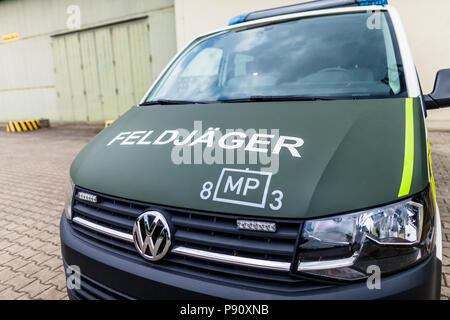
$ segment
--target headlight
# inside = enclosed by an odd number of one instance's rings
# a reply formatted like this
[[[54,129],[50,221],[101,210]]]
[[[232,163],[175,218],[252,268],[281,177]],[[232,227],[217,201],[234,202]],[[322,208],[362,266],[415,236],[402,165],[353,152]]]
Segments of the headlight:
[[[65,189],[65,212],[66,218],[70,221],[72,218],[72,201],[74,189],[74,186],[72,180],[69,178],[66,184]]]
[[[374,265],[380,268],[381,274],[387,274],[396,272],[411,266],[429,256],[434,246],[434,202],[431,194],[428,190],[419,195],[404,201],[387,206],[357,213],[322,219],[307,221],[304,226],[299,246],[299,255],[297,271],[305,274],[341,280],[359,280],[367,277],[367,268]]]

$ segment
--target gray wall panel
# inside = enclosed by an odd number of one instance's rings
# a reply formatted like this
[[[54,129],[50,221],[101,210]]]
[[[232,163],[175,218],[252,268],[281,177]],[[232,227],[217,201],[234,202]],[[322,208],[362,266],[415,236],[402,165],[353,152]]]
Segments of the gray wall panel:
[[[163,32],[166,48],[151,45],[151,54],[158,64],[148,64],[148,68],[153,68],[153,72],[148,72],[141,66],[130,67],[131,62],[119,61],[124,74],[127,66],[132,75],[125,76],[134,83],[138,83],[130,91],[126,82],[122,82],[124,88],[117,87],[111,69],[113,51],[105,41],[109,41],[105,36],[107,32],[98,31],[93,34],[82,35],[84,39],[82,48],[76,39],[69,36],[61,42],[52,35],[68,31],[66,23],[69,16],[66,11],[69,5],[75,4],[70,0],[2,0],[0,4],[0,35],[18,32],[19,40],[7,43],[0,43],[0,122],[36,118],[49,118],[54,121],[66,121],[99,122],[105,119],[114,119],[139,100],[156,76],[176,52],[175,28],[173,0],[94,0],[76,0],[81,10],[81,29],[94,27],[143,15],[165,15],[164,26],[155,26],[154,29]],[[122,43],[140,41],[142,47],[149,46],[150,39],[137,39],[143,30],[133,30],[131,38]],[[118,103],[115,93],[111,93],[111,88],[132,92],[129,97]],[[76,89],[74,95],[66,93],[71,88],[89,88],[81,96]],[[117,47],[115,52],[129,61],[133,60]],[[93,56],[94,42],[96,45],[97,55]],[[151,78],[144,86],[142,78]],[[68,47],[70,49],[63,54],[61,50]],[[95,70],[104,70],[95,76]],[[64,78],[67,73],[72,74],[68,79]],[[80,61],[86,61],[82,67]],[[144,70],[141,75],[138,70]],[[106,58],[98,61],[99,57]]]

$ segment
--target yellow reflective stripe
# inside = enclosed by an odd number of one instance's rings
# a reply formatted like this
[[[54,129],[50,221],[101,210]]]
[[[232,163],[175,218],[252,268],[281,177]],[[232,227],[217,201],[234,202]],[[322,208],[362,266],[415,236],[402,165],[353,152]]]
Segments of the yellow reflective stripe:
[[[414,162],[414,123],[413,102],[413,98],[407,98],[405,106],[405,142],[404,163],[402,179],[398,195],[398,197],[402,197],[409,194],[412,182]]]
[[[437,203],[435,181],[432,168],[432,161],[430,143],[428,139],[427,143],[428,149],[429,162],[430,174],[430,182],[435,203]]]

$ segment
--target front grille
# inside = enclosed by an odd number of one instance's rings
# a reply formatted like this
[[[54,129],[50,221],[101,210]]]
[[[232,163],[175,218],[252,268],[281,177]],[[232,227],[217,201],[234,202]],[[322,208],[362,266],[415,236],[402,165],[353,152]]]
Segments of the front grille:
[[[103,285],[83,275],[82,274],[80,284],[81,282],[81,287],[78,289],[71,289],[70,291],[74,298],[78,300],[133,300],[133,298],[129,296],[125,295]]]
[[[165,213],[166,217],[174,227],[172,239],[174,243],[173,247],[183,247],[232,256],[284,263],[289,266],[295,254],[295,248],[299,231],[302,225],[301,221],[277,219],[257,219],[264,221],[276,223],[277,229],[275,233],[240,230],[236,228],[236,219],[246,219],[242,216],[236,216],[174,208],[127,200],[98,193],[76,187],[75,194],[80,191],[89,193],[97,196],[97,203],[93,203],[74,196],[73,207],[73,218],[79,217],[88,222],[114,231],[120,234],[131,235],[136,218],[149,209],[158,210]],[[225,282],[229,285],[244,286],[273,291],[289,293],[307,290],[317,289],[330,286],[320,284],[294,276],[288,270],[284,272],[272,270],[262,270],[234,264],[228,264],[196,258],[184,255],[170,253],[160,261],[150,262],[142,258],[138,253],[133,243],[79,224],[74,223],[73,228],[78,236],[96,245],[126,256],[140,263],[146,263],[155,267],[197,278],[201,277],[213,281]],[[249,221],[256,218],[248,217]]]

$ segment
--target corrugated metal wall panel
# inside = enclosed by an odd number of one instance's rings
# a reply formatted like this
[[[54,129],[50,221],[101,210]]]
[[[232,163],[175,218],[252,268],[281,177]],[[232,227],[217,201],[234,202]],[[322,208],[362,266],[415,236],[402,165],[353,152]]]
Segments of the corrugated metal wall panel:
[[[83,76],[82,63],[80,48],[79,33],[74,33],[65,36],[65,45],[68,68],[68,73],[67,77],[69,78],[74,117],[74,121],[79,122],[84,122],[89,121],[85,93],[85,88]]]
[[[70,122],[74,121],[73,107],[72,102],[70,83],[67,59],[65,44],[65,37],[57,37],[59,38],[54,38],[52,43],[56,78],[56,82],[58,83],[57,91],[58,103],[60,110],[60,114],[63,119]]]
[[[98,64],[98,71],[101,96],[101,103],[105,120],[108,119],[116,119],[119,115],[119,111],[116,91],[116,87],[114,67],[114,60],[111,41],[111,31],[109,28],[97,29],[95,34]]]
[[[81,53],[83,64],[83,72],[86,98],[88,114],[88,120],[96,122],[104,120],[104,118],[100,95],[101,95],[98,72],[96,42],[94,32],[84,32],[79,34],[80,40]]]
[[[123,114],[133,105],[138,103],[147,90],[153,80],[150,47],[150,38],[148,18],[134,21],[107,26],[54,37],[54,51],[60,107],[63,121],[87,122],[99,122],[109,119],[114,119]]]
[[[149,23],[134,23],[129,25],[129,36],[131,56],[133,60],[131,65],[132,69],[133,80],[135,91],[135,97],[136,101],[142,98],[148,89],[150,79],[151,83],[153,79],[151,71],[151,60],[149,32]]]
[[[149,19],[150,31],[150,51],[152,54],[152,80],[155,80],[159,74],[166,66],[168,62],[167,57],[172,57],[177,50],[175,41],[173,41],[173,37],[176,33],[174,19],[174,9],[167,9],[169,10],[158,11],[150,13]]]
[[[124,114],[137,100],[135,97],[133,78],[131,73],[132,69],[130,47],[128,31],[128,24],[121,24],[123,25],[118,25],[111,28],[112,32],[112,40],[114,60],[114,67],[116,79],[116,89],[119,108],[120,115]]]

